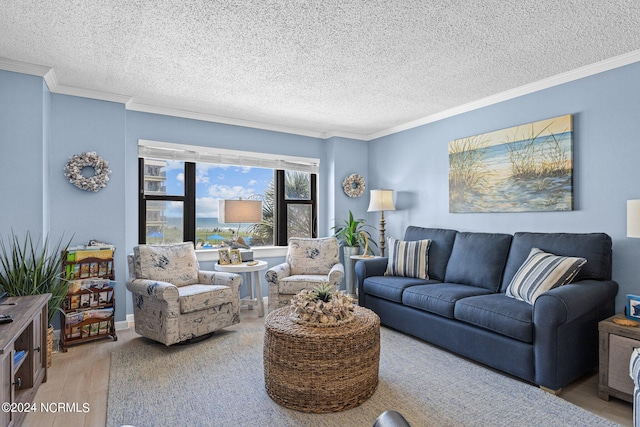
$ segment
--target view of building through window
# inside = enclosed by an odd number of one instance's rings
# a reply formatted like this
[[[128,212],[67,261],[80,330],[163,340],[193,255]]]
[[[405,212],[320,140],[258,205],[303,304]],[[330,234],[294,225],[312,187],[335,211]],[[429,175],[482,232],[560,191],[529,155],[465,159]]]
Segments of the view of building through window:
[[[204,163],[197,163],[195,169],[195,206],[196,220],[195,227],[196,245],[200,248],[213,248],[221,246],[227,241],[237,238],[238,232],[250,246],[269,246],[274,244],[274,230],[276,193],[274,169]],[[172,200],[147,200],[146,205],[146,243],[152,244],[182,242],[184,234],[183,225],[186,200]],[[185,162],[181,161],[148,159],[144,159],[144,196],[184,196],[185,192]],[[219,223],[218,201],[222,199],[246,199],[262,201],[262,222],[253,224]],[[310,237],[313,224],[310,205],[289,204],[287,208],[287,236]],[[308,200],[311,196],[310,174],[305,172],[285,171],[285,199],[290,200]]]

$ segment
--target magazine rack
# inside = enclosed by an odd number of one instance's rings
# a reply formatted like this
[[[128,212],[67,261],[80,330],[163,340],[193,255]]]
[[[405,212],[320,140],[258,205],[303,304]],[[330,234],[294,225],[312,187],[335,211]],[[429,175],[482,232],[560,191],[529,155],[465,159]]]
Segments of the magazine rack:
[[[114,321],[115,307],[113,255],[114,248],[91,248],[72,251],[65,251],[63,259],[63,273],[70,282],[69,290],[62,305],[60,343],[61,351],[66,352],[68,346],[110,337],[115,341],[117,340]]]

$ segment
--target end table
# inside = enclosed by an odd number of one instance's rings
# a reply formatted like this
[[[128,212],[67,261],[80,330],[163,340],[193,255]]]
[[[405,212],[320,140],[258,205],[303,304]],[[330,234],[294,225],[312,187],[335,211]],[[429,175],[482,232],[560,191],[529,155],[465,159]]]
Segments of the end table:
[[[629,374],[629,364],[633,349],[640,346],[640,327],[630,327],[617,324],[612,321],[616,318],[626,318],[622,314],[617,314],[598,323],[599,335],[599,397],[608,402],[610,395],[628,402],[633,402],[634,383]]]
[[[266,269],[268,265],[267,261],[258,260],[254,260],[258,262],[254,265],[248,265],[248,262],[244,262],[240,264],[215,264],[215,271],[237,273],[239,274],[246,273],[247,282],[251,293],[250,298],[240,298],[240,305],[248,305],[249,309],[253,309],[253,304],[257,305],[259,318],[264,316],[264,306],[261,289],[261,284],[259,272]]]

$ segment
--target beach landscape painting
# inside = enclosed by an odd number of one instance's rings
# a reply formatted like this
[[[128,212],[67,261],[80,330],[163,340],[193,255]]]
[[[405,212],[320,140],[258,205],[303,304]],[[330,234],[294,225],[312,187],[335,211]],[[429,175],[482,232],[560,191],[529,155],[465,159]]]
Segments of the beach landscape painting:
[[[572,114],[549,119],[455,140],[449,142],[449,211],[453,213],[470,212],[520,212],[543,211],[568,211],[573,209],[572,177],[573,173],[573,127]]]

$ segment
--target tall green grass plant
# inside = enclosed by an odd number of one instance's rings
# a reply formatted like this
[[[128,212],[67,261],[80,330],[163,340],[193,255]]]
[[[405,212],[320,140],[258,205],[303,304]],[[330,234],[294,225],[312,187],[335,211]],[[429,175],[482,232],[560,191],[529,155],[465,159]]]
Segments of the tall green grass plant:
[[[55,244],[50,243],[49,238],[34,240],[28,231],[22,240],[13,231],[8,239],[0,238],[0,287],[11,296],[19,296],[38,295],[48,293],[52,294],[48,304],[48,324],[51,324],[56,313],[61,310],[61,306],[68,291],[69,284],[61,273],[61,269],[63,258],[63,250],[69,246],[70,241],[64,244],[62,238]]]

